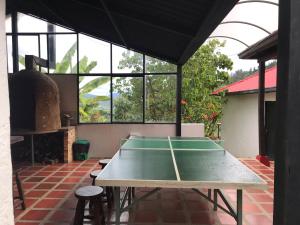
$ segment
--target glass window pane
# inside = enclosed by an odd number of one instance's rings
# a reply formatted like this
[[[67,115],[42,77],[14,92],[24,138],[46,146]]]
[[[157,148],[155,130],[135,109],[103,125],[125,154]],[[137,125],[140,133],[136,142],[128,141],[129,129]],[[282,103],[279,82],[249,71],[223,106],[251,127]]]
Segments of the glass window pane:
[[[12,24],[11,15],[7,15],[5,21],[5,27],[6,33],[11,33],[12,31],[12,27],[11,24],[12,26],[11,22]]]
[[[113,73],[142,73],[143,71],[143,55],[139,53],[132,51],[128,50],[124,48],[113,45],[112,48],[112,57],[113,69]]]
[[[145,95],[145,121],[148,123],[175,123],[176,119],[176,75],[146,75],[145,80],[146,78]]]
[[[169,63],[165,61],[160,60],[149,56],[145,56],[145,69],[146,73],[160,73],[177,72],[177,66],[174,64]]]
[[[31,16],[25,15],[27,14],[18,13],[18,32],[41,32],[47,32],[48,28],[47,29],[48,24],[49,23],[45,21]],[[54,24],[55,31],[58,32],[75,32],[73,31],[68,29],[55,25]]]
[[[19,66],[19,70],[24,69],[25,69],[25,55],[33,55],[39,57],[38,37],[39,36],[18,36],[18,40]]]
[[[133,77],[135,78],[127,77],[114,77],[113,80],[113,122],[142,122],[143,120],[143,77]]]
[[[7,57],[8,69],[8,73],[13,73],[13,63],[12,48],[12,36],[8,36],[6,37],[7,45]]]
[[[85,35],[80,34],[79,37],[79,66],[80,64],[79,71],[81,73],[110,73],[110,44],[106,42],[98,40],[94,38],[89,37]]]
[[[82,123],[105,123],[110,122],[111,109],[110,106],[111,99],[110,90],[110,76],[80,76],[79,81],[79,121]]]
[[[51,43],[50,39],[53,38],[54,40],[54,46],[55,50],[56,54],[56,59],[55,63],[56,67],[55,69],[50,69],[50,73],[64,74],[67,73],[77,74],[77,38],[75,34],[59,34],[55,35],[49,35],[49,55],[51,52],[51,46],[53,46]]]

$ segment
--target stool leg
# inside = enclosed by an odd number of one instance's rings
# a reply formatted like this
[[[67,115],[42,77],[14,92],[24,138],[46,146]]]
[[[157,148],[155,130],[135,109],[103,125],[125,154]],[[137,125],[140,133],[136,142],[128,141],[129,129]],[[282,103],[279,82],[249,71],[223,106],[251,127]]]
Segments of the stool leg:
[[[22,185],[20,180],[19,177],[18,173],[17,172],[15,173],[16,179],[16,183],[18,191],[19,197],[18,197],[21,201],[21,205],[23,210],[27,209],[26,208],[24,195]]]
[[[95,186],[95,178],[93,178],[92,182],[92,186]]]
[[[103,209],[102,200],[100,197],[99,199],[93,200],[91,200],[92,204],[94,208],[93,220],[95,225],[99,225],[103,224],[104,225],[105,223],[104,211]]]
[[[74,225],[82,225],[83,223],[84,216],[85,204],[85,200],[81,200],[79,199],[77,204],[76,209],[74,221]]]
[[[107,203],[108,208],[110,209],[112,208],[113,198],[113,192],[112,187],[106,187],[106,191]]]

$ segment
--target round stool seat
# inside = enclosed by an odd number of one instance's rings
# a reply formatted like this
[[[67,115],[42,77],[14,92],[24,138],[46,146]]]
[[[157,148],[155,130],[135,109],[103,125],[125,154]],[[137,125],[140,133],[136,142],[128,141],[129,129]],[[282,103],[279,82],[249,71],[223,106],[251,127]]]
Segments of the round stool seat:
[[[75,191],[75,196],[80,199],[88,200],[96,198],[101,196],[103,192],[103,188],[102,188],[98,186],[85,186],[80,188]]]
[[[103,168],[112,160],[110,159],[102,159],[100,160],[99,161],[99,166],[100,164]]]
[[[96,178],[99,174],[101,171],[102,170],[95,170],[91,172],[90,175],[91,178]]]

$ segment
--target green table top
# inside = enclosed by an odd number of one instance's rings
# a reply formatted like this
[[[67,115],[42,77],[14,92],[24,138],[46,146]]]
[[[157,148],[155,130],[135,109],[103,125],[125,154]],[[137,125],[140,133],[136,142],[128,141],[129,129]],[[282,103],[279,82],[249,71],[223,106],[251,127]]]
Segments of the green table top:
[[[132,186],[163,187],[190,188],[195,187],[218,188],[233,188],[237,189],[252,188],[258,188],[265,189],[267,186],[265,181],[244,165],[237,159],[215,142],[207,138],[160,138],[130,137],[122,146],[109,163],[96,179],[96,184],[106,186]]]

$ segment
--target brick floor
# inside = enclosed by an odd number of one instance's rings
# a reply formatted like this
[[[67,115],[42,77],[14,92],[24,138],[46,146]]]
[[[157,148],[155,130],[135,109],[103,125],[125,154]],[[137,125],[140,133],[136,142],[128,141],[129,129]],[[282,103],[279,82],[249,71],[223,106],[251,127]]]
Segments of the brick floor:
[[[15,221],[17,225],[42,224],[52,224],[59,225],[72,224],[76,205],[76,199],[74,196],[74,192],[78,187],[91,184],[91,180],[89,176],[90,172],[99,168],[98,159],[90,159],[85,161],[66,164],[61,164],[42,166],[22,166],[20,170],[20,178],[22,182],[26,198],[27,210],[15,209]],[[123,213],[121,220],[124,224],[180,224],[227,225],[236,224],[234,219],[220,210],[216,212],[212,210],[212,205],[191,190],[185,189],[162,189],[161,191],[140,202],[129,212]],[[243,198],[243,225],[271,225],[272,221],[274,172],[274,165],[272,162],[271,167],[266,167],[254,159],[240,159],[243,163],[262,177],[269,183],[269,190],[259,190],[251,189],[244,191]],[[235,190],[224,190],[225,194],[234,206],[236,199]],[[140,196],[152,190],[148,188],[136,188],[136,196]],[[108,221],[114,221],[114,215],[106,209]]]

